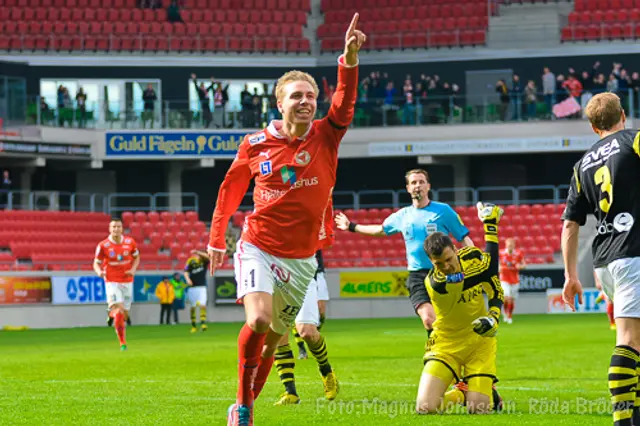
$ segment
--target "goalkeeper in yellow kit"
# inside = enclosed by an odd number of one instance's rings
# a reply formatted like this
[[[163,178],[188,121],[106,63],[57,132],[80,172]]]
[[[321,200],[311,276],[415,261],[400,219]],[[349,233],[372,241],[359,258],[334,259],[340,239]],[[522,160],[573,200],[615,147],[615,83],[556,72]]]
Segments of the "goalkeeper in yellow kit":
[[[478,203],[478,216],[484,224],[486,245],[485,251],[472,247],[465,247],[457,251],[448,235],[437,232],[430,235],[425,241],[424,248],[434,266],[425,279],[425,286],[436,315],[424,358],[424,367],[419,386],[416,409],[419,414],[440,412],[452,403],[464,403],[470,413],[487,413],[493,410],[492,387],[496,377],[496,335],[503,302],[503,294],[498,275],[499,258],[498,237],[498,224],[503,212],[499,207],[489,204]],[[446,392],[452,380],[466,383],[466,393],[459,388]],[[483,291],[488,297],[488,309],[483,296]]]

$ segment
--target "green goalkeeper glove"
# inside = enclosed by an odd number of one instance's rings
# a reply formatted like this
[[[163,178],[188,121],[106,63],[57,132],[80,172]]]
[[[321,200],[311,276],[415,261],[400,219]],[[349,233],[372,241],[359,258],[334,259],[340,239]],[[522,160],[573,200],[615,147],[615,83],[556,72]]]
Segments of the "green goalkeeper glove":
[[[497,333],[498,329],[499,321],[493,312],[490,312],[490,314],[486,316],[478,318],[472,322],[474,332],[478,334],[483,337],[494,337]]]

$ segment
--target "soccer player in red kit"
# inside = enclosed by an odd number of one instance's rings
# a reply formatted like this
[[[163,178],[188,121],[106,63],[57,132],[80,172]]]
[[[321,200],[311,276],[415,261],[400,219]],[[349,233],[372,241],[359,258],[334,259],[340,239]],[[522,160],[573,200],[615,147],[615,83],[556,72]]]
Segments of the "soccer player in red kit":
[[[121,219],[113,219],[109,225],[109,237],[98,244],[93,265],[95,273],[105,280],[105,287],[110,317],[114,319],[114,327],[123,351],[127,349],[126,342],[126,322],[133,298],[133,280],[140,261],[139,251],[133,238],[123,235],[123,225]]]
[[[316,82],[309,74],[292,70],[280,78],[276,86],[277,106],[284,120],[273,120],[265,130],[246,136],[219,190],[215,211],[213,215],[208,249],[212,274],[222,263],[226,248],[225,235],[229,219],[241,203],[251,181],[255,178],[254,211],[246,219],[234,258],[238,297],[244,304],[246,320],[238,339],[239,378],[237,400],[228,410],[228,425],[248,426],[253,423],[253,403],[261,391],[273,364],[273,356],[280,337],[287,333],[302,305],[308,287],[315,275],[317,264],[315,253],[327,237],[327,225],[331,220],[331,197],[336,178],[339,145],[353,117],[358,85],[358,53],[367,36],[357,29],[358,15],[356,13],[346,33],[344,53],[338,60],[338,82],[327,117],[314,121],[319,90]]]
[[[520,282],[519,273],[526,265],[524,255],[521,251],[516,249],[516,244],[513,238],[506,239],[506,246],[504,250],[500,251],[500,279],[504,294],[504,322],[508,324],[512,324],[512,316],[515,306],[515,301],[518,297],[519,285]]]

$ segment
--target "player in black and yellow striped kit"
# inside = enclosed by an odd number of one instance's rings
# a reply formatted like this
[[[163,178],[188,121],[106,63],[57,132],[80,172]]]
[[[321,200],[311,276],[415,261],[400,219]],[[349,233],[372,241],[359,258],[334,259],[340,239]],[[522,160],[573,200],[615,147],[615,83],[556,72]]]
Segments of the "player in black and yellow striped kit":
[[[424,358],[425,363],[419,386],[416,409],[419,414],[436,413],[446,409],[448,404],[464,402],[469,413],[488,413],[494,408],[492,400],[493,384],[496,379],[496,335],[503,302],[503,294],[498,275],[499,258],[498,237],[498,223],[504,211],[495,205],[478,203],[478,216],[484,224],[486,245],[485,252],[475,247],[465,247],[457,251],[448,235],[437,232],[428,236],[423,247],[435,267],[425,278],[425,286],[436,315]],[[446,393],[449,385],[453,380],[465,382],[467,390],[464,394],[459,388]],[[488,294],[488,310],[482,293]]]

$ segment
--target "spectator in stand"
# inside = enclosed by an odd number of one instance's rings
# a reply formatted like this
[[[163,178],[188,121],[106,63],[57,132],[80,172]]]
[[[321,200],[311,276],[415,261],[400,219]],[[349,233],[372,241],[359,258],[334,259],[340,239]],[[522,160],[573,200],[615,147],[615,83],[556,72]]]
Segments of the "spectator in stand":
[[[544,100],[548,110],[548,114],[551,115],[553,105],[556,103],[554,98],[556,90],[556,78],[554,74],[553,74],[547,66],[543,70],[542,80],[543,92]]]
[[[628,104],[628,93],[630,85],[630,79],[626,70],[621,68],[623,66],[620,64],[614,64],[613,74],[615,75],[618,81],[618,95],[621,100],[621,104],[626,113],[628,114],[629,105]]]
[[[519,75],[515,74],[512,77],[512,86],[510,91],[511,97],[512,120],[522,120],[522,115],[523,95],[524,89],[522,86]]]
[[[605,79],[605,75],[601,72],[594,80],[593,86],[592,89],[592,94],[595,95],[599,93],[602,93],[607,91],[607,83]]]
[[[322,109],[323,113],[325,114],[329,111],[328,109],[331,104],[331,99],[333,99],[333,95],[336,91],[336,86],[329,84],[326,77],[322,77],[322,91],[324,95]]]
[[[397,122],[397,113],[396,115],[397,107],[395,104],[395,99],[397,92],[392,81],[388,81],[386,85],[384,97],[383,111],[385,115],[387,125],[395,125]]]
[[[450,84],[447,82],[443,82],[441,89],[440,87],[441,105],[444,116],[444,123],[450,122],[451,118],[452,104],[452,90]]]
[[[281,117],[281,115],[278,109],[277,103],[276,90],[276,86],[274,83],[272,91],[268,98],[269,108],[269,122],[270,122]]]
[[[536,118],[537,106],[537,88],[533,80],[530,80],[524,90],[524,100],[526,107],[527,116],[526,117],[528,121],[532,120]]]
[[[40,115],[41,123],[47,123],[51,122],[52,114],[51,110],[44,97],[40,97]]]
[[[618,90],[618,80],[615,75],[615,74],[612,73],[609,75],[609,79],[606,86],[606,90],[609,92],[616,93]]]
[[[150,129],[154,127],[155,115],[155,103],[157,100],[157,96],[152,84],[149,83],[142,96],[144,104],[144,107],[142,115],[143,128],[146,128],[146,122],[151,121]]]
[[[224,92],[223,87],[221,82],[217,82],[213,96],[214,104],[213,120],[215,128],[224,128],[225,109]],[[214,77],[211,78],[212,84],[214,83]]]
[[[65,107],[65,102],[64,95],[65,87],[61,84],[58,88],[57,93],[57,100],[58,118],[59,126],[62,127],[64,126],[64,116],[63,111]]]
[[[254,87],[254,92],[252,96],[252,112],[253,110],[252,126],[256,128],[262,128],[262,96],[258,93],[258,89]]]
[[[184,22],[181,16],[180,11],[180,9],[177,0],[172,0],[167,9],[167,21],[173,23],[182,23]]]
[[[416,105],[417,113],[417,120],[418,124],[426,123],[425,114],[424,116],[426,110],[424,106],[426,105],[427,97],[427,91],[424,85],[423,80],[416,83],[415,88],[414,97]]]
[[[414,89],[411,80],[407,79],[404,84],[403,89],[404,102],[402,120],[403,125],[416,125],[416,109],[414,95],[413,91]]]
[[[635,110],[634,118],[640,117],[640,74],[637,72],[633,72],[631,78],[630,83],[630,87],[632,90],[633,101],[633,105]]]
[[[202,117],[201,118],[203,122],[205,128],[208,128],[212,121],[212,114],[210,109],[209,98],[209,91],[213,89],[213,84],[206,89],[204,83],[197,84],[197,78],[196,74],[191,74],[192,80],[199,98]]]
[[[79,118],[78,127],[84,128],[86,121],[86,106],[87,96],[82,87],[81,86],[76,96],[76,102]]]
[[[499,96],[498,113],[500,121],[506,121],[507,117],[508,108],[510,103],[509,91],[507,86],[505,80],[501,79],[496,83],[496,87],[495,89]]]
[[[249,91],[248,84],[245,84],[243,90],[240,95],[241,108],[242,124],[243,128],[250,128],[253,116],[252,107],[253,109],[252,96]]]
[[[565,76],[562,74],[558,74],[556,78],[556,88],[555,99],[556,103],[560,103],[564,101],[568,98],[569,94],[567,90],[564,85],[565,81]]]
[[[6,208],[8,203],[8,193],[12,188],[12,183],[9,170],[5,169],[3,172],[2,183],[2,193],[0,197],[0,208]]]
[[[583,87],[580,81],[576,78],[574,74],[569,74],[568,78],[562,83],[562,87],[563,87],[568,91],[569,95],[575,98],[579,102]]]

